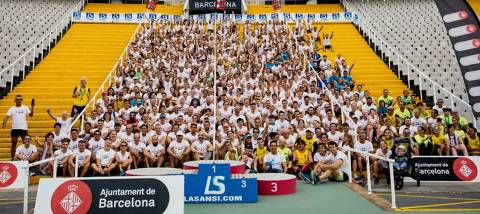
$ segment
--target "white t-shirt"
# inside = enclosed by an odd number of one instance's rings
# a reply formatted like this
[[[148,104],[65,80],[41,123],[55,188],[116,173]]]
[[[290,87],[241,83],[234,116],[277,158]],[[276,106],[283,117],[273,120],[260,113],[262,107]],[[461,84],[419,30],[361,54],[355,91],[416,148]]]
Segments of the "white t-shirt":
[[[202,158],[204,157],[208,150],[208,146],[210,145],[210,142],[206,140],[202,141],[204,142],[197,141],[193,142],[193,146],[197,151],[198,156]]]
[[[349,164],[347,156],[342,152],[338,151],[337,150],[336,155],[330,154],[330,159],[329,157],[330,162],[334,163],[335,162],[338,160],[342,160],[343,161],[340,167],[339,168],[340,171],[348,175],[349,171]]]
[[[106,150],[102,149],[98,151],[97,150],[96,158],[99,159],[100,159],[100,163],[102,167],[107,165],[111,159],[113,159],[115,156],[115,151],[113,149],[109,149],[109,151],[104,151]]]
[[[61,124],[61,131],[65,133],[69,132],[68,131],[68,127],[69,128],[73,120],[73,118],[68,118],[65,120],[64,120],[61,118],[57,118],[56,122]]]
[[[125,154],[121,154],[123,153],[121,151],[117,151],[119,152],[116,152],[117,156],[120,161],[127,161],[129,159],[130,155],[130,153],[126,151]]]
[[[133,143],[135,142],[130,142],[129,144],[129,148],[130,147],[134,150],[140,153],[141,154],[146,147],[146,145],[144,143],[140,142],[137,144]]]
[[[359,141],[355,142],[354,147],[354,149],[369,153],[373,151],[373,146],[371,142],[366,140],[365,141],[364,143],[360,143]]]
[[[60,149],[54,152],[54,156],[56,157],[60,156],[64,156],[62,157],[57,159],[57,162],[59,167],[63,167],[63,164],[60,162],[64,161],[66,155],[68,155],[72,154],[72,151],[69,149],[66,150],[66,152],[64,152]]]
[[[378,156],[386,158],[390,158],[390,157],[392,153],[393,152],[389,149],[387,149],[387,153],[385,154],[384,154],[381,148],[379,148],[377,149],[375,154]],[[388,162],[381,160],[379,160],[379,163],[385,168],[389,167],[388,166]]]
[[[9,109],[7,113],[8,116],[12,118],[12,129],[15,129],[28,130],[28,128],[26,118],[29,113],[30,115],[30,110],[28,107],[21,105],[23,106],[18,107],[14,106]]]
[[[187,148],[189,145],[190,144],[186,141],[184,140],[181,142],[176,141],[171,143],[170,143],[169,147],[172,148],[174,154],[178,155],[183,153]]]
[[[83,163],[85,159],[89,156],[91,156],[91,151],[87,149],[86,149],[82,152],[78,151],[78,156],[77,154],[79,163],[78,165],[81,167],[83,166]]]
[[[17,148],[15,154],[17,155],[22,154],[24,157],[23,161],[24,160],[28,160],[33,153],[37,152],[37,149],[35,145],[31,145],[31,143],[27,149],[24,144],[23,144],[18,147]]]
[[[320,155],[319,151],[318,153],[317,151],[314,155],[314,162],[327,161],[329,160],[329,154],[326,153],[324,156]]]
[[[147,151],[149,151],[150,154],[157,157],[160,156],[160,155],[165,153],[165,148],[163,144],[162,146],[159,142],[156,147],[152,144],[154,143],[150,144],[146,147]]]
[[[272,169],[283,170],[282,166],[283,165],[281,164],[286,162],[286,158],[285,157],[282,153],[278,152],[275,155],[270,152],[263,157],[264,164],[265,163],[269,163],[272,165]]]
[[[98,140],[97,142],[94,138],[89,141],[89,149],[92,151],[93,155],[93,156],[97,157],[96,156],[97,151],[103,148],[104,146],[104,140],[100,138],[99,142]]]

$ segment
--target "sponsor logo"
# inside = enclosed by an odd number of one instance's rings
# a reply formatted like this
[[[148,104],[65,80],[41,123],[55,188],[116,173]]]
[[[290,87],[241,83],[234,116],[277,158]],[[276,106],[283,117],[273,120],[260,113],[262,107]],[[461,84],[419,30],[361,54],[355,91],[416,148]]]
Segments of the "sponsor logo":
[[[478,170],[474,162],[468,158],[460,157],[455,160],[453,164],[453,169],[454,173],[457,177],[458,178],[463,181],[470,181],[474,180],[477,176],[478,174]]]
[[[51,209],[53,213],[71,214],[75,214],[86,213],[90,208],[92,200],[92,194],[90,188],[82,181],[67,181],[60,185],[54,192],[52,196],[51,203]]]
[[[11,163],[1,163],[0,166],[0,188],[8,187],[9,186],[14,183],[18,175],[18,171],[15,165]]]

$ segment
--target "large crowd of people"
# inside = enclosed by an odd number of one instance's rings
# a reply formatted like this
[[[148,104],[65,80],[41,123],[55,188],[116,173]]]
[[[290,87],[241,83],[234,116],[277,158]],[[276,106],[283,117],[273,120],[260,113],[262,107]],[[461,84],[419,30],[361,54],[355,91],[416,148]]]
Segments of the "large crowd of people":
[[[350,148],[386,157],[402,160],[406,152],[409,156],[428,155],[475,155],[480,153],[480,144],[476,129],[454,110],[444,106],[441,99],[430,109],[407,89],[400,97],[392,98],[386,88],[381,97],[373,97],[349,76],[355,64],[352,59],[345,59],[339,54],[334,60],[321,53],[332,49],[333,32],[322,32],[323,27],[307,22],[299,22],[290,26],[281,21],[240,24],[231,19],[214,24],[186,20],[182,22],[161,21],[156,27],[144,23],[129,48],[127,60],[118,68],[113,84],[95,103],[94,108],[82,117],[83,127],[71,126],[74,119],[82,111],[91,97],[85,77],[73,92],[75,103],[70,118],[65,111],[59,118],[47,111],[55,122],[53,131],[42,138],[29,136],[24,123],[24,132],[12,127],[12,142],[21,136],[24,142],[13,154],[12,159],[34,161],[78,152],[78,159],[70,155],[57,161],[61,176],[73,176],[75,161],[79,162],[79,176],[124,175],[126,170],[145,167],[181,167],[185,161],[215,159],[244,161],[248,173],[277,172],[290,173],[313,183],[329,180],[347,181],[351,163],[354,179],[362,178],[366,156],[354,153],[352,160],[348,161],[345,151]],[[3,124],[12,116],[15,125],[33,111],[21,105],[21,96],[17,96],[17,105],[9,110]],[[388,166],[383,161],[372,158],[374,182],[378,183],[379,174]],[[53,162],[41,166],[32,173],[53,174]]]

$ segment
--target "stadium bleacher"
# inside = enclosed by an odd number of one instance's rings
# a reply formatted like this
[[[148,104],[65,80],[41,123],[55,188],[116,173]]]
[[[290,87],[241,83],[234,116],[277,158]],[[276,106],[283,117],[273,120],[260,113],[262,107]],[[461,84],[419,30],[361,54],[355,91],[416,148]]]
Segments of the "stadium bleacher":
[[[3,11],[0,15],[0,20],[2,24],[0,27],[0,71],[25,52],[37,42],[63,18],[79,3],[79,0],[8,0],[0,1],[0,11]]]

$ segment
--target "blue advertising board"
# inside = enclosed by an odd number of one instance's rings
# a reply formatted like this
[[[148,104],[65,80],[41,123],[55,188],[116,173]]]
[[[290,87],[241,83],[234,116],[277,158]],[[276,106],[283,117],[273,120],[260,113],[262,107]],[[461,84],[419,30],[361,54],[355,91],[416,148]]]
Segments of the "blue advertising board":
[[[185,174],[185,203],[190,204],[208,204],[231,203],[254,203],[258,201],[257,178],[249,178],[231,179],[230,170],[230,164],[199,164],[198,173],[196,174]]]

